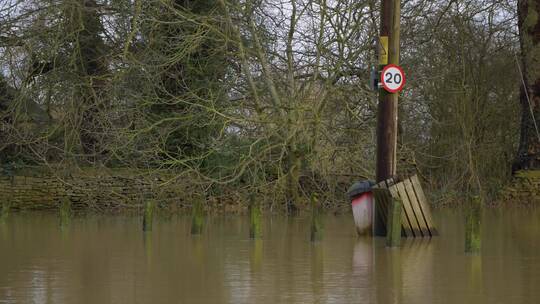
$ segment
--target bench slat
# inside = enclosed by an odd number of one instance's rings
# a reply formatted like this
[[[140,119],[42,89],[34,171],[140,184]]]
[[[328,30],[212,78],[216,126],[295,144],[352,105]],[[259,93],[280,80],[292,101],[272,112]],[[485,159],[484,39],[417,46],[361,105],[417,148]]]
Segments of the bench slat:
[[[427,224],[430,231],[431,236],[435,236],[438,235],[438,232],[433,221],[430,208],[420,183],[417,175],[413,175],[410,179],[414,189],[415,194],[420,204],[419,204],[422,211]]]
[[[412,184],[408,178],[403,181],[404,188],[409,199],[409,201],[416,217],[420,229],[422,233],[423,237],[429,237],[431,236],[425,219],[421,208],[418,201],[414,190]]]
[[[414,235],[414,237],[422,237],[422,233],[419,225],[413,210],[411,206],[410,202],[405,190],[403,183],[399,183],[395,185],[397,190],[398,197],[402,200],[405,212],[407,215],[408,221],[410,225],[412,231]]]
[[[412,227],[408,218],[408,215],[402,201],[402,209],[401,219],[403,230],[404,233],[406,237],[414,237],[414,234],[412,230]],[[396,198],[400,198],[399,197],[396,186],[395,185],[391,187],[390,186],[389,190],[392,196]]]

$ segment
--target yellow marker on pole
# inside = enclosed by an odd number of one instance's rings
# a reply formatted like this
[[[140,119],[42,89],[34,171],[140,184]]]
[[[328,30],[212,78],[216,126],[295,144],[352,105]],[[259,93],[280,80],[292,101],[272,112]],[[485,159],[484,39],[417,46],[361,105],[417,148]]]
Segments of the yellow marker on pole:
[[[388,48],[389,42],[389,37],[387,36],[382,36],[380,37],[379,38],[379,65],[386,65],[388,64],[389,52],[389,46]]]

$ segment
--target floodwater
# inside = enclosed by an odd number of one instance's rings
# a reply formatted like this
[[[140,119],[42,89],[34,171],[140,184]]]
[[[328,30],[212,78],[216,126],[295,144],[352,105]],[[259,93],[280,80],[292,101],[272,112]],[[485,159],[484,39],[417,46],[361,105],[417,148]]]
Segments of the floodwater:
[[[128,216],[91,216],[74,218],[68,227],[61,228],[56,215],[39,213],[11,214],[6,223],[0,225],[0,303],[319,303],[540,303],[540,212],[532,210],[484,210],[482,229],[482,252],[478,255],[464,254],[464,216],[454,209],[434,212],[441,236],[431,239],[406,240],[400,249],[385,249],[384,239],[358,239],[355,235],[351,215],[326,215],[324,240],[318,243],[309,242],[309,218],[267,217],[264,221],[262,240],[248,240],[248,218],[237,216],[212,217],[208,219],[202,236],[192,237],[189,232],[190,220],[186,215],[155,219],[153,232],[144,234],[141,230],[141,219]]]

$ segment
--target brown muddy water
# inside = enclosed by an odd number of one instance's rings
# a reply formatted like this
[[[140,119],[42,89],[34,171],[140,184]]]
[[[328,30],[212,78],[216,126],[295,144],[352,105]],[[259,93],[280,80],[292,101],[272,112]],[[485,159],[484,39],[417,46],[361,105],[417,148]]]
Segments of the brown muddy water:
[[[189,232],[191,221],[186,215],[155,219],[153,232],[143,234],[140,218],[124,216],[91,216],[74,218],[68,227],[61,228],[56,214],[11,214],[6,223],[0,225],[0,303],[340,303],[540,303],[540,212],[528,210],[493,210],[484,210],[482,230],[482,251],[480,255],[464,254],[464,218],[460,211],[452,210],[435,211],[435,217],[442,236],[429,240],[406,240],[401,249],[385,249],[384,239],[358,239],[355,235],[351,215],[326,216],[324,240],[318,243],[309,242],[309,218],[266,217],[264,221],[262,240],[248,240],[249,217],[232,216],[214,217],[208,219],[202,236],[192,237]]]

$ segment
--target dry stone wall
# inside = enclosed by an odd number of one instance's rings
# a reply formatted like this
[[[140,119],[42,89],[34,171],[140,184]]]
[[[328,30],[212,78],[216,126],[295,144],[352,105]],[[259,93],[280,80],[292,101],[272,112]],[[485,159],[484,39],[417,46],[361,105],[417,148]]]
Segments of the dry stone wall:
[[[540,203],[540,171],[528,170],[530,171],[520,171],[516,173],[512,182],[510,186],[505,188],[503,195],[504,200],[508,202],[515,202],[531,204],[536,204]]]
[[[133,174],[133,172],[121,171],[104,173],[93,170],[83,171],[78,173],[62,174],[48,173],[37,170],[26,170],[26,172],[17,172],[11,175],[0,176],[0,198],[3,203],[9,203],[12,209],[57,209],[62,201],[69,200],[73,209],[115,210],[125,208],[137,208],[147,199],[155,199],[161,207],[182,208],[185,201],[186,186],[163,174]]]

